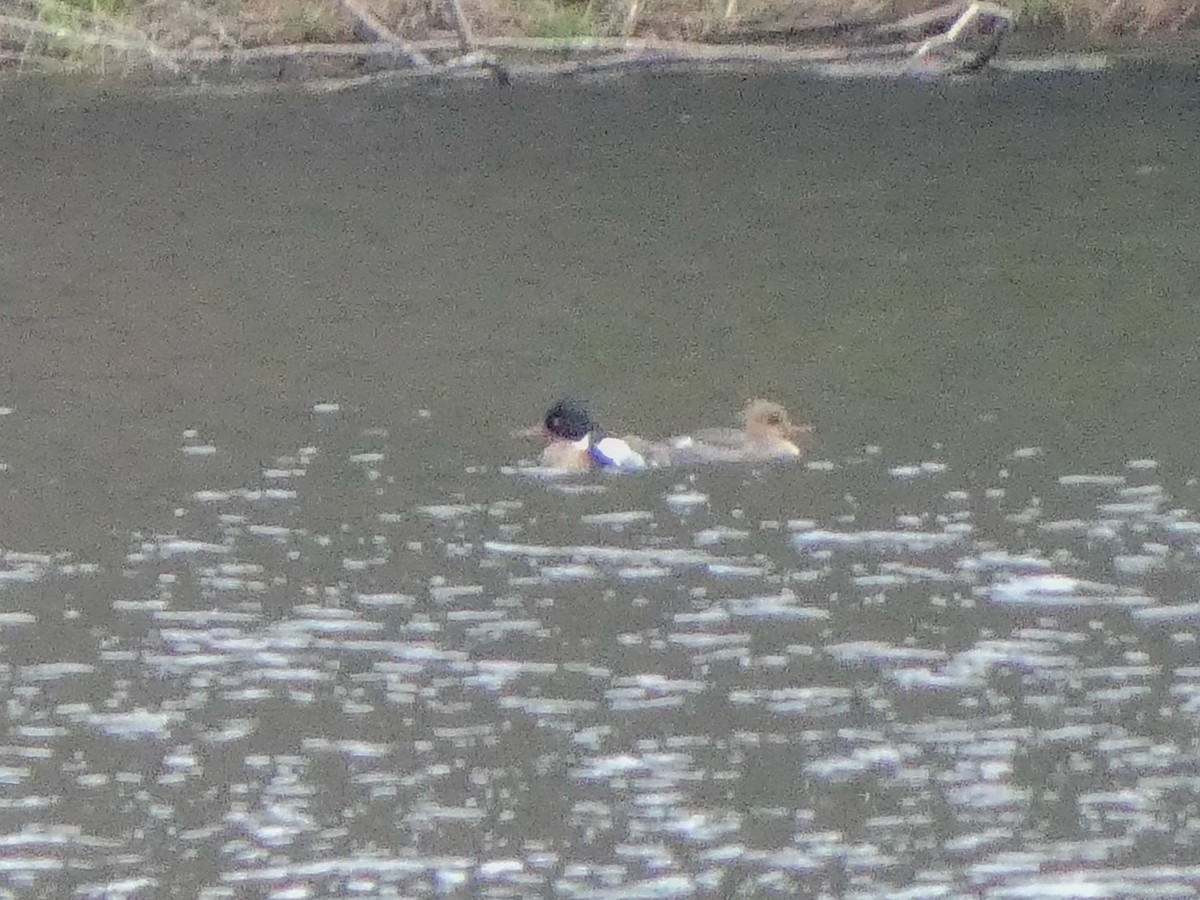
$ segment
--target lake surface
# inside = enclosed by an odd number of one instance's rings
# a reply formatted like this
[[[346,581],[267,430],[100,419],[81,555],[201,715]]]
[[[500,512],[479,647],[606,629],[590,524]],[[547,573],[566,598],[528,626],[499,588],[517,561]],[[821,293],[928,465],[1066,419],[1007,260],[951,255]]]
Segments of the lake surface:
[[[820,81],[793,75],[636,75],[588,83],[365,90],[328,96],[154,97],[6,85],[0,90],[0,846],[6,897],[1192,897],[1200,887],[1200,467],[1198,463],[1200,138],[1193,73],[1149,68],[1121,75],[1049,75],[926,84]],[[776,398],[815,426],[816,448],[801,465],[660,470],[633,477],[542,478],[520,467],[534,450],[509,436],[562,394],[586,395],[611,429],[659,436],[729,422],[748,396]]]

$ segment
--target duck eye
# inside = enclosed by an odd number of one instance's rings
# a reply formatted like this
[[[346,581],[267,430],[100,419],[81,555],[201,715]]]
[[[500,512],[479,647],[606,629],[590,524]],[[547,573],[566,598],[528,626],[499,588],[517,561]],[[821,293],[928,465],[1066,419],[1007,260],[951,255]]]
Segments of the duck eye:
[[[781,419],[779,415],[773,413],[767,416],[767,424],[774,426],[781,424]]]

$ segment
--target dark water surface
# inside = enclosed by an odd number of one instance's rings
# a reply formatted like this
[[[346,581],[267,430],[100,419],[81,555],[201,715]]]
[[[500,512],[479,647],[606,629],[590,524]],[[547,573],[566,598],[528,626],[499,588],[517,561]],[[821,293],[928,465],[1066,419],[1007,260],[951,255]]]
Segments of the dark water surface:
[[[0,95],[0,878],[10,897],[1193,897],[1200,888],[1200,498],[1196,401],[1200,393],[1200,129],[1193,77],[1148,69],[1130,76],[1047,76],[937,84],[827,83],[792,76],[638,77],[586,84],[234,98],[99,96],[7,84]],[[661,435],[726,422],[749,395],[781,400],[817,426],[818,447],[806,465],[544,481],[509,467],[530,450],[508,436],[565,391],[589,396],[614,429]]]

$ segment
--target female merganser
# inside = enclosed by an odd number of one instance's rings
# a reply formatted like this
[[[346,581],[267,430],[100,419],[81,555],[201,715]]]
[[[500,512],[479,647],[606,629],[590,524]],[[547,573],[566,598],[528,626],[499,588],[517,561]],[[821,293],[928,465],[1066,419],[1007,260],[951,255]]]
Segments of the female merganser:
[[[801,456],[808,443],[804,435],[810,428],[792,423],[786,409],[780,404],[760,399],[749,401],[741,414],[744,424],[744,429],[720,428],[704,429],[693,434],[674,438],[669,441],[671,463],[676,464],[715,462],[752,462],[793,459]]]
[[[604,435],[585,405],[577,400],[565,398],[556,402],[547,412],[542,427],[534,431],[549,441],[541,456],[542,465],[558,469],[578,471],[593,468],[613,470],[638,470],[646,468],[645,458],[631,447],[629,441]]]

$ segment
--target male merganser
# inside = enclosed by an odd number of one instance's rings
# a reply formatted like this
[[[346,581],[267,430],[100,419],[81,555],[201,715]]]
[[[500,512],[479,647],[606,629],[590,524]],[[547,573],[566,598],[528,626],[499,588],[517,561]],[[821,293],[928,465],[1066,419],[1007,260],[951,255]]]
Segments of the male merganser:
[[[645,458],[631,447],[629,441],[604,435],[585,405],[577,400],[565,398],[556,402],[547,412],[542,427],[532,431],[549,441],[541,456],[541,465],[559,469],[578,471],[593,468],[613,470],[638,470],[646,468]]]
[[[751,462],[794,459],[801,456],[808,443],[803,436],[810,428],[792,423],[786,409],[780,404],[760,399],[749,401],[741,414],[744,424],[744,429],[722,428],[703,429],[693,434],[674,438],[669,441],[671,463],[676,464],[715,462]]]

